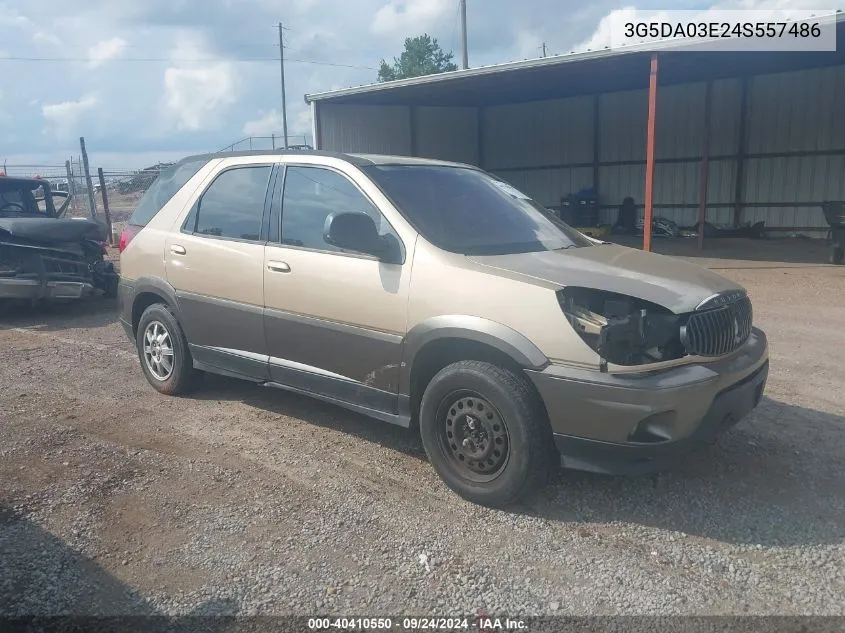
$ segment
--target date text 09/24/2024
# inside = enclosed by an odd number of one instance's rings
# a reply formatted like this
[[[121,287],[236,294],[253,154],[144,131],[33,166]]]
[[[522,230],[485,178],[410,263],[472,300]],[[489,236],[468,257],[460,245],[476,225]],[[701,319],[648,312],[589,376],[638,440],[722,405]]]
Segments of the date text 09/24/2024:
[[[333,618],[308,618],[308,629],[316,631],[345,630],[365,631],[370,630],[388,630],[397,629],[405,631],[450,631],[475,630],[479,631],[520,630],[527,629],[524,621],[519,619],[479,616],[474,618],[464,617],[414,617],[392,618],[345,618],[341,617]]]

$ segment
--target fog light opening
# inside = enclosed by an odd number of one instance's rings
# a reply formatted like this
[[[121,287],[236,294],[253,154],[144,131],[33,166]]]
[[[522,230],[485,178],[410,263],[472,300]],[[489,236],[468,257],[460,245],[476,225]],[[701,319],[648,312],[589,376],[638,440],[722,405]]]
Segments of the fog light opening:
[[[668,411],[652,415],[640,421],[628,436],[628,441],[647,444],[653,444],[667,442],[673,439],[672,431],[675,423],[675,411]]]

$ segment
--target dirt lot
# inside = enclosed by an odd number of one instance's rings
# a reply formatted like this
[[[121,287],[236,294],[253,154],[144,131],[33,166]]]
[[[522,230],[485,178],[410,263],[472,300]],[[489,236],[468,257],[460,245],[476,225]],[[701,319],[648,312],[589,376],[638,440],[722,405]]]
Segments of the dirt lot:
[[[115,321],[115,307],[105,300],[0,318],[0,614],[108,613],[443,614],[474,613],[479,607],[495,613],[700,613],[845,614],[845,389],[845,269],[806,264],[765,268],[727,265],[725,273],[750,289],[758,323],[770,336],[772,365],[766,397],[752,416],[675,472],[636,478],[614,478],[567,472],[525,506],[505,513],[472,506],[449,492],[429,467],[418,441],[408,433],[305,398],[210,376],[199,394],[185,399],[160,397],[145,383],[132,347]]]

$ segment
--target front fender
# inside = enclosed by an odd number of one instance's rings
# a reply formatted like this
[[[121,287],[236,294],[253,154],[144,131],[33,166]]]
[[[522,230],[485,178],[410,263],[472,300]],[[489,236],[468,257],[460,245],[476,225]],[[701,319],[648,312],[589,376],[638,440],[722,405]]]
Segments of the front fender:
[[[403,347],[403,355],[399,379],[400,393],[409,395],[411,370],[416,356],[425,345],[436,340],[450,338],[464,339],[490,346],[507,355],[522,367],[540,371],[548,365],[549,360],[529,339],[515,330],[500,323],[479,317],[464,315],[443,315],[428,319],[414,326],[406,335]]]

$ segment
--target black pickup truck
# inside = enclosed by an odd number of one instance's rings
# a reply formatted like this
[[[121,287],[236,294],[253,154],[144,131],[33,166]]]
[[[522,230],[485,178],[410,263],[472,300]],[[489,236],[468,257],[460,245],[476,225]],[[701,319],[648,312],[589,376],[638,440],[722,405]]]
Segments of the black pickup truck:
[[[52,191],[49,182],[43,179],[0,176],[0,300],[19,299],[27,300],[76,299],[94,294],[115,295],[118,279],[113,264],[105,260],[107,232],[105,225],[93,220],[63,217],[69,205],[70,197],[66,192]],[[65,198],[59,208],[55,208],[55,200]]]

